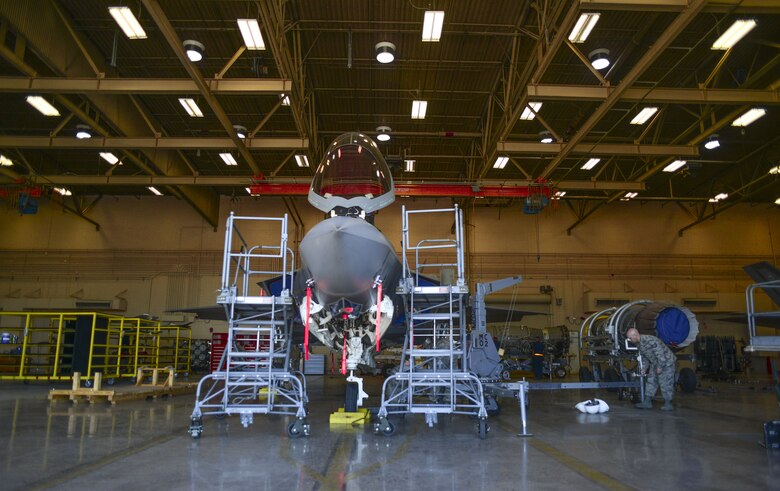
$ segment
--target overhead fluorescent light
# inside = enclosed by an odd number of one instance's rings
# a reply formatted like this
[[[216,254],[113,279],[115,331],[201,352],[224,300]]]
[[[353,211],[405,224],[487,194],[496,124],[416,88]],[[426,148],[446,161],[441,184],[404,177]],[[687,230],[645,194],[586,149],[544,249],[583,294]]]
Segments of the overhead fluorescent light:
[[[498,156],[493,166],[494,169],[504,169],[509,159],[507,156]]]
[[[247,49],[250,50],[265,50],[266,48],[263,40],[258,22],[256,19],[237,19],[237,23]]]
[[[766,114],[766,110],[762,108],[752,108],[736,119],[732,122],[731,126],[743,127],[747,126],[756,120],[762,117]]]
[[[102,152],[101,151],[100,156],[110,164],[113,165],[117,164],[119,161],[118,157],[116,157],[113,153],[109,152]]]
[[[245,189],[247,193],[247,194],[252,195],[252,192],[250,187],[246,187]]]
[[[634,198],[638,196],[638,193],[636,192],[627,192],[624,196],[625,198],[630,199]]]
[[[47,101],[47,100],[40,96],[34,96],[30,95],[32,96],[27,96],[26,101],[44,115],[47,116],[60,116],[59,111]]]
[[[536,113],[539,111],[542,106],[542,102],[529,102],[523,111],[520,117],[521,120],[532,120],[536,117]]]
[[[307,168],[309,167],[309,163],[308,158],[305,154],[296,154],[295,157],[296,162],[298,166],[298,167]]]
[[[405,172],[415,172],[415,163],[416,161],[411,159],[407,159],[406,161],[405,159]]]
[[[726,199],[727,197],[728,199],[728,194],[726,193],[719,193],[714,197],[709,199],[708,202],[712,203],[716,203]]]
[[[13,161],[5,156],[5,155],[0,154],[0,166],[11,166],[13,165]]]
[[[114,6],[112,7],[108,7],[109,12],[122,30],[129,39],[145,39],[147,35],[135,16],[132,12],[129,7],[123,6]]]
[[[584,170],[589,170],[593,168],[599,163],[601,159],[599,158],[591,158],[580,168]]]
[[[583,43],[587,38],[601,16],[599,13],[582,13],[567,39],[574,43]]]
[[[55,187],[54,190],[55,191],[63,196],[71,196],[72,194],[73,193],[69,190],[63,187],[61,188]]]
[[[665,172],[674,172],[676,171],[685,165],[686,165],[687,161],[683,160],[676,160],[666,166],[662,171]]]
[[[714,50],[726,50],[732,47],[757,25],[756,20],[750,19],[740,19],[742,20],[737,20],[715,41],[711,47]]]
[[[439,42],[441,36],[445,11],[426,11],[424,15],[424,23],[422,33],[422,42]]]
[[[565,191],[556,191],[553,197],[553,199],[559,199],[565,196],[567,192]]]
[[[152,186],[150,186],[146,188],[154,194],[158,196],[164,195],[163,194],[163,193],[159,191],[159,190]]]
[[[631,120],[630,124],[639,125],[643,125],[658,111],[658,107],[645,107]]]
[[[191,98],[179,98],[178,100],[184,108],[190,117],[202,117],[204,116],[201,110],[195,101]]]
[[[285,106],[289,106],[290,104],[290,99],[289,97],[290,96],[283,93],[279,95],[279,96],[282,102],[282,105]]]
[[[237,162],[231,153],[226,152],[224,153],[220,153],[219,155],[227,166],[236,166]]]
[[[427,108],[427,101],[421,100],[413,100],[411,116],[411,119],[425,119]]]

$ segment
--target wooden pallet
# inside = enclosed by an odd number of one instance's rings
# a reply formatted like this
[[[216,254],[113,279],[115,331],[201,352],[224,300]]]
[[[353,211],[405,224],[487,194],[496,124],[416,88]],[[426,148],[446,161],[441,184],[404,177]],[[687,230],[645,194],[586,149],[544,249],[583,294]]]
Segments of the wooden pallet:
[[[197,383],[172,384],[167,381],[161,385],[139,385],[108,390],[101,389],[102,381],[102,374],[98,372],[94,378],[94,386],[90,388],[81,388],[80,373],[74,373],[72,390],[54,389],[50,390],[48,398],[52,402],[61,399],[67,399],[76,404],[81,402],[98,403],[107,403],[115,404],[122,401],[153,399],[196,392]]]

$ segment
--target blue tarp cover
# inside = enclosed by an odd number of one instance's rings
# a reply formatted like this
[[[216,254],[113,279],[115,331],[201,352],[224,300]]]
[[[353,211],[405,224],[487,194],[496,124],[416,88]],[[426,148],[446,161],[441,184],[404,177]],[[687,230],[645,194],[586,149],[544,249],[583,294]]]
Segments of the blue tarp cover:
[[[685,341],[688,336],[690,329],[689,319],[683,311],[674,307],[670,307],[661,311],[656,320],[656,327],[659,338],[668,345],[674,346]]]

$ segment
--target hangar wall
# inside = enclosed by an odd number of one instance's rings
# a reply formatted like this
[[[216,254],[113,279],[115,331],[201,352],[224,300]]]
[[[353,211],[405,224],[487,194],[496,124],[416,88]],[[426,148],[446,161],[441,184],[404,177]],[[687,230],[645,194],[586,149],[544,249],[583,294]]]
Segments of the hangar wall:
[[[581,313],[594,310],[598,300],[651,298],[659,300],[703,299],[716,301],[713,305],[701,307],[700,313],[744,310],[744,288],[751,282],[740,267],[762,259],[776,263],[780,242],[780,213],[774,208],[739,205],[679,235],[678,230],[696,219],[671,204],[628,202],[603,207],[567,235],[566,229],[577,220],[572,211],[561,205],[537,215],[524,215],[520,205],[505,207],[474,206],[466,210],[470,281],[486,281],[510,275],[523,275],[524,281],[517,289],[497,295],[497,301],[510,302],[511,297],[530,310],[547,312],[548,316],[527,317],[522,322],[534,326],[569,324],[572,329]],[[20,216],[9,211],[0,214],[0,309],[72,307],[76,300],[111,300],[128,315],[147,313],[163,317],[168,309],[213,304],[221,270],[224,226],[215,231],[186,204],[171,197],[113,197],[101,199],[88,216],[102,226],[98,232],[92,224],[45,202],[36,215]],[[222,224],[231,210],[240,215],[280,216],[287,211],[280,198],[224,198],[221,204]],[[295,244],[322,216],[301,198],[295,198],[296,212],[290,218],[290,243]],[[400,250],[401,228],[400,202],[377,214],[376,224]],[[438,238],[449,235],[453,220],[423,219],[412,223],[413,240],[425,234]],[[409,209],[451,207],[450,199],[402,200]],[[194,324],[196,338],[204,336],[213,325],[200,320]],[[248,238],[259,237],[276,231],[260,230]],[[294,225],[300,216],[304,228]]]

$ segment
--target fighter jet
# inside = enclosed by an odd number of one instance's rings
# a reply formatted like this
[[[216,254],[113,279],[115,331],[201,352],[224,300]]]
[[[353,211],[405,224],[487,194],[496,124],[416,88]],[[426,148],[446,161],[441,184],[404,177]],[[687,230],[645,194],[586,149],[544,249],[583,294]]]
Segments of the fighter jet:
[[[395,198],[394,184],[389,167],[374,141],[362,133],[346,133],[335,139],[328,148],[314,176],[308,195],[309,202],[327,217],[305,234],[298,251],[304,266],[295,275],[293,293],[304,324],[306,337],[310,333],[326,346],[342,354],[341,372],[350,374],[347,381],[356,383],[359,387],[349,387],[357,396],[359,405],[366,396],[362,389],[362,381],[353,374],[359,365],[374,366],[374,353],[379,350],[381,337],[385,334],[400,308],[395,292],[401,273],[401,264],[390,241],[373,225],[374,213],[392,203]]]

